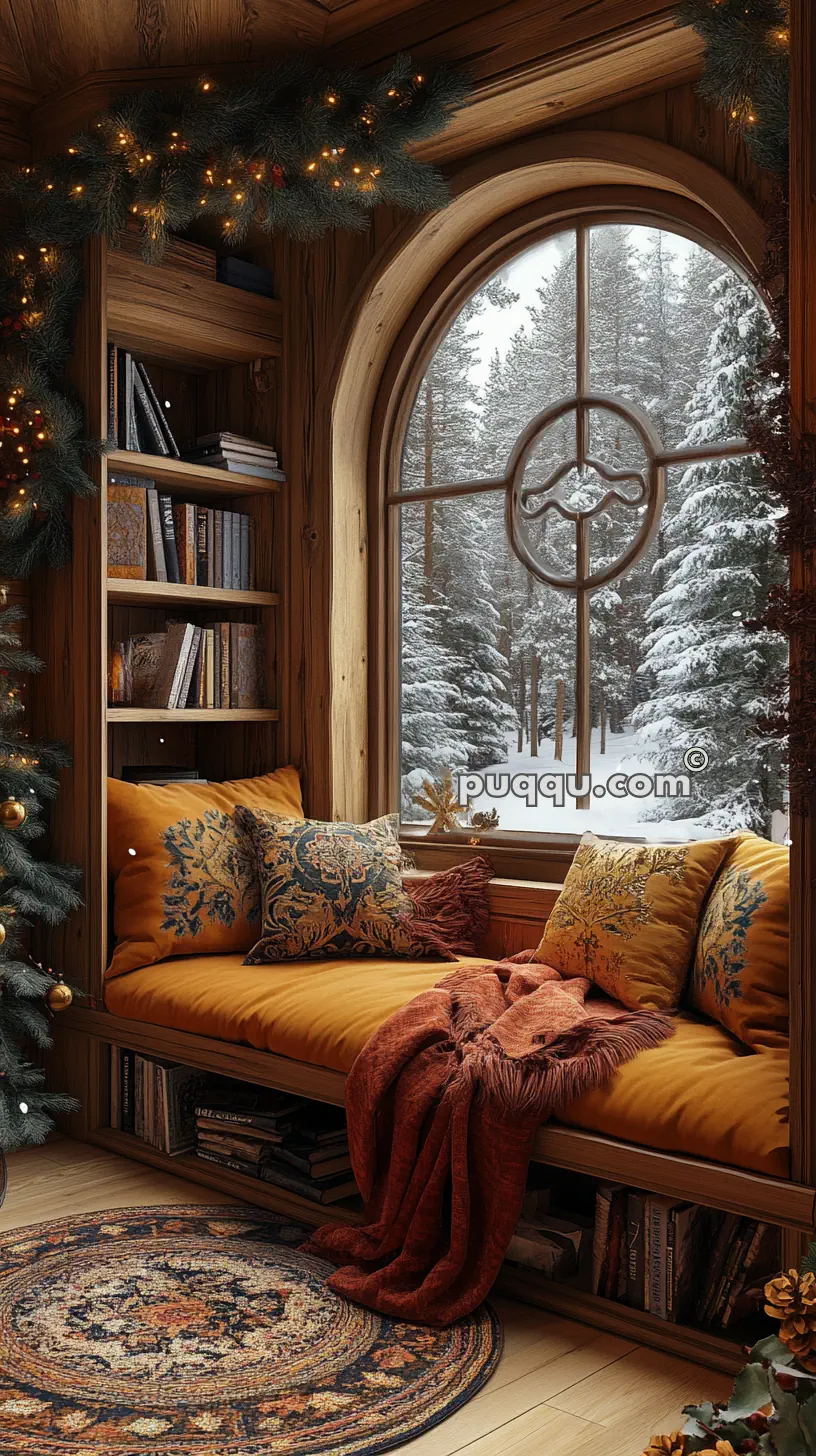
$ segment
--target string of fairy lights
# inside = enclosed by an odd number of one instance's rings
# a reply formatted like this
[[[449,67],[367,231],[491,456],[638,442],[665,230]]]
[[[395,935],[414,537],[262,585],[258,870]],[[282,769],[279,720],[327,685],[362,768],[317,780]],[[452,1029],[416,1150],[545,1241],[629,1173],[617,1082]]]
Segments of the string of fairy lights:
[[[382,203],[423,212],[445,204],[448,191],[437,169],[411,156],[411,144],[440,130],[469,90],[461,75],[440,70],[425,75],[401,55],[386,75],[370,77],[350,70],[334,79],[302,60],[288,61],[245,82],[224,84],[208,75],[177,91],[136,90],[124,96],[56,155],[0,174],[0,196],[12,218],[0,260],[0,574],[26,577],[38,564],[63,564],[71,551],[64,510],[69,496],[93,490],[82,463],[87,449],[81,414],[61,383],[82,283],[80,243],[98,233],[114,239],[127,226],[140,225],[145,260],[160,261],[168,237],[203,218],[213,222],[228,245],[245,243],[251,229],[309,239],[332,227],[363,227],[373,207]]]

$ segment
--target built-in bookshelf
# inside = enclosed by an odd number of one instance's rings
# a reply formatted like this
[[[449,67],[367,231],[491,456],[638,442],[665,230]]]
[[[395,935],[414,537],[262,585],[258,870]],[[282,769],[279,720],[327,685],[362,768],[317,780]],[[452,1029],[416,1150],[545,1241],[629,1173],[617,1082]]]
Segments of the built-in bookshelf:
[[[84,866],[84,909],[55,934],[45,952],[92,1004],[102,1005],[102,976],[110,954],[105,782],[128,766],[173,765],[211,779],[253,776],[278,766],[286,633],[284,533],[288,506],[285,480],[138,449],[123,449],[115,442],[89,465],[98,487],[96,497],[73,504],[73,560],[63,572],[47,573],[33,623],[35,644],[48,668],[36,691],[43,694],[39,719],[48,735],[70,742],[75,764],[64,784],[54,822],[54,851],[59,859]],[[167,265],[147,266],[132,250],[95,239],[86,247],[85,287],[71,367],[73,385],[84,403],[88,436],[110,440],[111,349],[127,353],[149,385],[182,455],[194,453],[202,437],[228,431],[270,450],[280,449],[282,320],[281,301],[234,288],[179,265],[174,256]],[[205,585],[108,574],[107,500],[110,474],[155,483],[156,491],[202,512],[226,512],[249,526],[251,575],[244,574],[243,538],[241,585]],[[111,647],[140,635],[159,634],[178,621],[189,623],[203,634],[218,622],[229,636],[234,626],[246,625],[263,664],[262,693],[248,695],[254,706],[207,706],[190,693],[174,707],[145,707],[135,697],[116,700],[110,689]]]

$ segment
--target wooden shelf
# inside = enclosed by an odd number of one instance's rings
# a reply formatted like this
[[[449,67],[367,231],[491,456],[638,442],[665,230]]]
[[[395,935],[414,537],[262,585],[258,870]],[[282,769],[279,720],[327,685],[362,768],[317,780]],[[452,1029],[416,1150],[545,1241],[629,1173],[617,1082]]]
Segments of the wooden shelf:
[[[536,1271],[504,1264],[494,1287],[495,1291],[573,1319],[687,1359],[692,1358],[708,1367],[733,1372],[741,1368],[745,1362],[741,1339],[700,1327],[685,1326],[661,1319],[652,1314],[577,1288],[572,1283],[549,1280]]]
[[[108,724],[127,723],[138,723],[142,724],[166,722],[181,723],[247,723],[278,722],[279,710],[270,708],[236,709],[227,708],[209,709],[197,708],[167,709],[132,707],[108,707],[107,712]]]
[[[271,494],[280,491],[280,482],[247,474],[210,467],[204,467],[186,461],[116,449],[105,456],[109,468],[149,477],[171,494],[179,492],[203,495],[225,495]]]
[[[281,599],[278,593],[253,590],[239,590],[146,580],[109,577],[107,581],[107,593],[109,601],[122,605],[185,604],[191,607],[223,606],[228,607],[277,607]]]
[[[133,351],[196,369],[215,369],[264,357],[280,356],[282,349],[282,302],[238,289],[172,266],[151,266],[121,249],[107,249],[107,328],[112,341]]]
[[[315,1225],[328,1222],[335,1223],[360,1224],[364,1221],[361,1213],[342,1202],[328,1205],[317,1204],[291,1191],[207,1161],[192,1154],[182,1154],[172,1157],[131,1134],[109,1127],[99,1128],[89,1134],[89,1140],[120,1155],[140,1161],[248,1202],[285,1214],[296,1220]]]

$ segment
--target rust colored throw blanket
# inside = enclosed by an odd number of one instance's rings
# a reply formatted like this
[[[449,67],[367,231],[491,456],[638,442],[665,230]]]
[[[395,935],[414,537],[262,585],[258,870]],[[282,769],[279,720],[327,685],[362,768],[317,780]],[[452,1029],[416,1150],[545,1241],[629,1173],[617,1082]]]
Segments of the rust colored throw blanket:
[[[520,1214],[533,1142],[539,1126],[573,1098],[604,1083],[622,1063],[673,1034],[670,1019],[652,1012],[628,1012],[601,998],[588,999],[591,984],[585,979],[565,980],[551,967],[529,963],[532,951],[506,962],[460,968],[393,1015],[372,1037],[350,1070],[346,1094],[352,1162],[369,1221],[364,1227],[327,1226],[318,1230],[306,1248],[342,1266],[329,1278],[332,1289],[387,1316],[434,1324],[448,1323],[475,1309],[494,1281]]]

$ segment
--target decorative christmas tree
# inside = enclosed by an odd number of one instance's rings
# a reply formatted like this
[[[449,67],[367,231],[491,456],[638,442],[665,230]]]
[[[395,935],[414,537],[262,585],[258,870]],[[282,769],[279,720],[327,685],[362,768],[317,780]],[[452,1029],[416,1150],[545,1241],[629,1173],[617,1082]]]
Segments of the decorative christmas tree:
[[[71,992],[59,977],[33,963],[27,953],[28,926],[36,921],[58,925],[79,902],[76,869],[35,859],[32,848],[45,829],[44,805],[57,794],[56,772],[68,759],[59,745],[30,742],[19,726],[24,709],[19,680],[42,667],[38,659],[23,647],[19,631],[23,610],[7,605],[7,589],[0,586],[0,1155],[20,1144],[42,1142],[50,1129],[52,1115],[75,1106],[71,1098],[44,1091],[44,1073],[28,1061],[26,1047],[46,1048],[51,1044],[48,1010],[56,1011],[70,1004]]]

